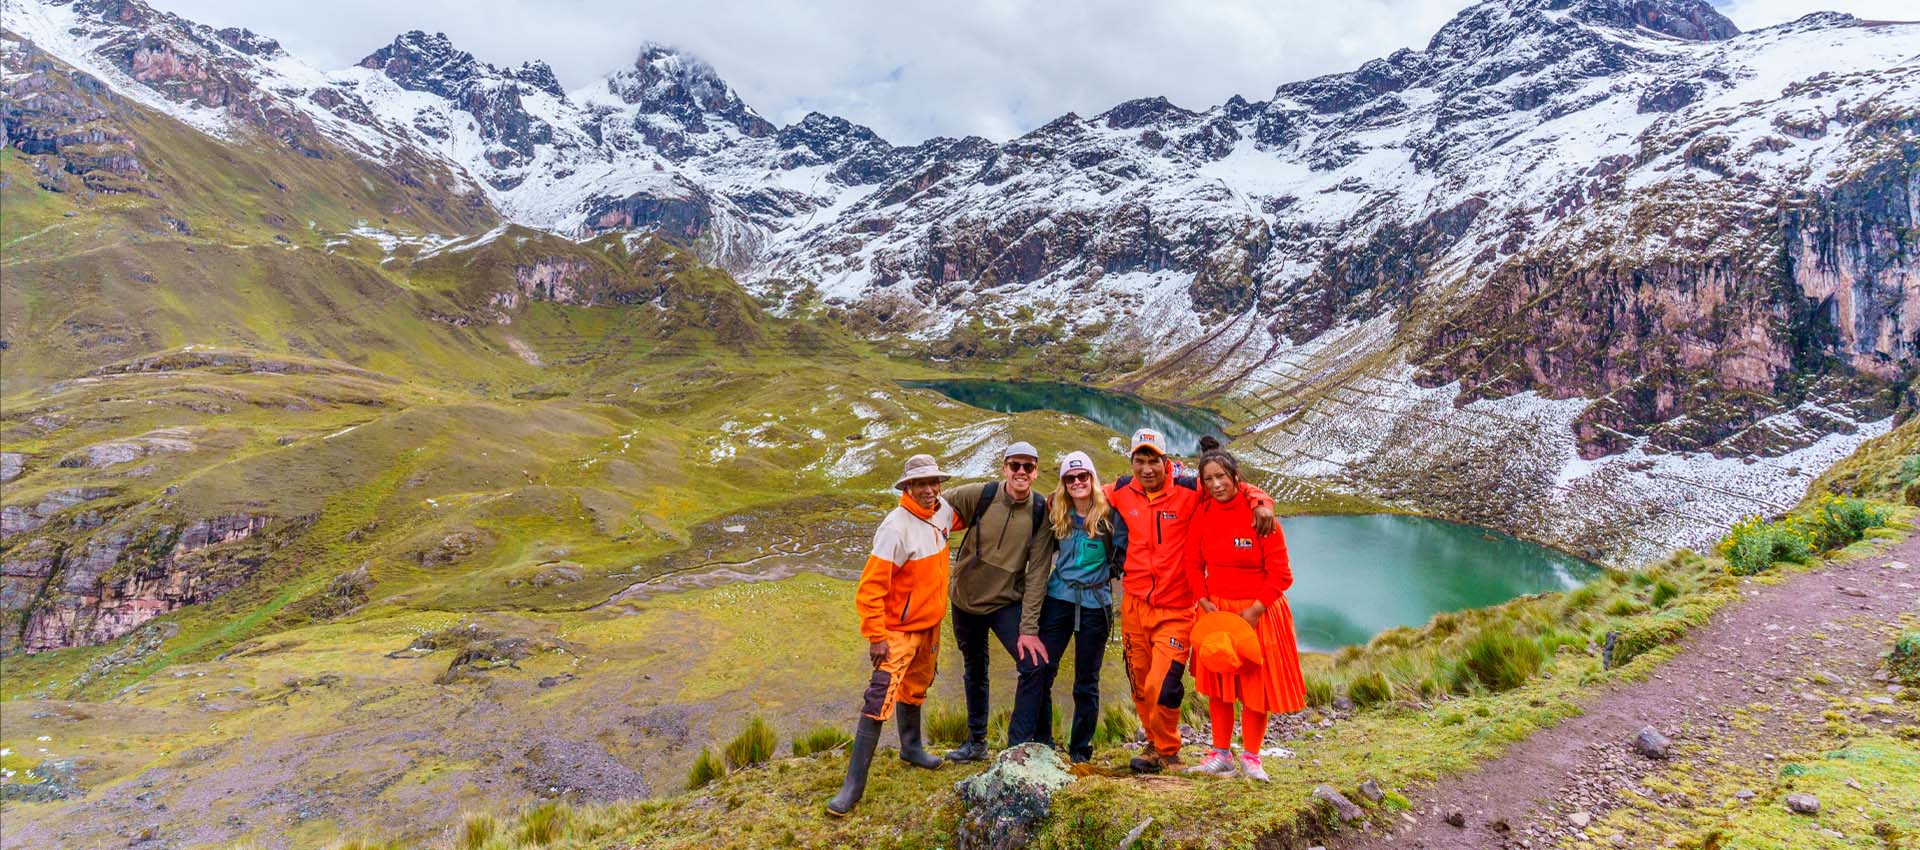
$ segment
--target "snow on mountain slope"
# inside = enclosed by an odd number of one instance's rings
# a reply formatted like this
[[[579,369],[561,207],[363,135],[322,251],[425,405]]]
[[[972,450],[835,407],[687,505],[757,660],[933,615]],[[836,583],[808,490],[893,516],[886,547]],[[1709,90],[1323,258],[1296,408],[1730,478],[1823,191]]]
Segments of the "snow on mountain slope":
[[[1744,34],[1702,0],[1488,0],[1465,9],[1421,50],[1403,50],[1350,72],[1282,85],[1263,103],[1236,98],[1199,112],[1147,97],[1087,118],[1069,114],[1008,142],[943,138],[901,148],[846,120],[820,115],[775,128],[698,58],[649,44],[630,66],[566,93],[543,64],[498,69],[425,32],[405,33],[351,69],[316,71],[251,32],[211,29],[117,0],[36,0],[6,7],[5,26],[129,95],[229,139],[254,126],[302,150],[323,140],[384,163],[427,161],[458,175],[510,220],[578,238],[609,231],[656,232],[689,245],[775,300],[805,292],[883,329],[934,340],[963,320],[1064,322],[1070,331],[1150,353],[1131,384],[1217,405],[1247,425],[1240,445],[1267,465],[1628,560],[1703,542],[1735,515],[1783,508],[1818,471],[1902,412],[1920,312],[1911,233],[1920,219],[1920,26],[1823,14]]]

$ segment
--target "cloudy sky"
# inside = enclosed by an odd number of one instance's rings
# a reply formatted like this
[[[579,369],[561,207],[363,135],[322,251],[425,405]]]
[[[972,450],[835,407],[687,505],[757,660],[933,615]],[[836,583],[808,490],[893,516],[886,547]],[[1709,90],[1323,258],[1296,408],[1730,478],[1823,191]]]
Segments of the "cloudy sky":
[[[1091,115],[1130,98],[1162,94],[1188,108],[1207,108],[1237,93],[1261,101],[1280,83],[1348,69],[1402,47],[1418,47],[1470,0],[1212,0],[1206,3],[1146,2],[1139,0],[893,0],[814,0],[806,4],[751,0],[332,0],[322,3],[259,3],[254,0],[149,0],[155,6],[213,26],[242,26],[280,40],[288,50],[321,68],[348,66],[409,28],[447,33],[456,45],[497,66],[543,58],[571,90],[631,61],[644,40],[677,45],[706,59],[763,115],[783,126],[816,109],[865,124],[898,145],[938,135],[975,134],[1004,141],[1069,111]],[[1724,13],[1745,30],[1776,24],[1820,9],[1879,19],[1920,19],[1911,0],[1716,0]]]

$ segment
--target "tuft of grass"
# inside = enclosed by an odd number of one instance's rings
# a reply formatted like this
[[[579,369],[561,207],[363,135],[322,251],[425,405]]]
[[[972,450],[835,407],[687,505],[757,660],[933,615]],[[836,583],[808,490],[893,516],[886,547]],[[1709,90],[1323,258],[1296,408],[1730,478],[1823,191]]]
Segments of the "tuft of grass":
[[[1627,617],[1646,612],[1648,608],[1646,604],[1631,596],[1624,595],[1614,598],[1604,611],[1608,616],[1617,617]]]
[[[713,753],[710,748],[704,747],[696,758],[690,770],[687,786],[689,790],[697,790],[726,775],[727,771],[724,761]]]
[[[1650,604],[1655,608],[1663,608],[1681,594],[1678,587],[1666,579],[1661,579],[1654,586],[1650,598]]]
[[[851,742],[851,735],[839,727],[822,725],[794,738],[791,743],[792,754],[796,757],[803,757],[835,750]]]
[[[1095,746],[1118,746],[1128,744],[1135,741],[1142,727],[1130,706],[1121,705],[1108,705],[1102,711],[1100,722],[1095,733],[1094,740]]]
[[[1466,644],[1461,659],[1461,667],[1487,691],[1498,693],[1518,688],[1535,675],[1545,658],[1546,653],[1540,642],[1508,631],[1489,628],[1483,630]]]
[[[967,719],[964,708],[943,703],[929,705],[923,711],[923,732],[929,742],[943,745],[956,746],[965,742],[968,736]]]
[[[734,771],[766,763],[771,759],[777,745],[776,732],[763,717],[756,715],[750,719],[742,731],[722,749],[728,771]]]
[[[463,818],[458,847],[462,850],[479,850],[489,844],[500,831],[499,821],[494,815],[483,813],[467,813]]]
[[[521,815],[515,839],[519,847],[544,847],[552,844],[563,836],[566,830],[569,812],[558,803],[550,801],[537,806]]]
[[[1394,695],[1391,684],[1385,675],[1377,670],[1372,670],[1348,682],[1347,689],[1348,696],[1358,707],[1369,708],[1391,701]]]
[[[1324,707],[1332,704],[1335,697],[1335,691],[1333,683],[1330,679],[1320,676],[1308,674],[1304,676],[1306,696],[1308,704],[1315,707]]]

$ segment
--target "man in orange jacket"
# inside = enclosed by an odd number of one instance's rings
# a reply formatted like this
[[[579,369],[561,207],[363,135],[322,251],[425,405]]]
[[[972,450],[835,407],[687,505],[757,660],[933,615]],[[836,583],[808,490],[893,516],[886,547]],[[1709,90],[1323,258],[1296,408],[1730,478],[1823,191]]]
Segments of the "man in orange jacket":
[[[1133,434],[1131,453],[1133,474],[1107,485],[1108,498],[1125,526],[1125,550],[1121,627],[1125,660],[1135,706],[1148,740],[1142,754],[1129,762],[1135,772],[1149,773],[1180,764],[1179,710],[1184,696],[1183,679],[1191,649],[1189,639],[1198,598],[1182,566],[1187,532],[1202,497],[1191,478],[1175,479],[1164,436],[1157,431],[1143,428]],[[1258,488],[1242,483],[1255,511],[1257,532],[1265,536],[1277,527],[1270,497]]]
[[[867,776],[883,723],[897,712],[901,759],[915,766],[934,770],[945,762],[924,750],[920,710],[935,675],[940,625],[947,610],[950,572],[948,534],[965,526],[964,521],[941,496],[942,484],[949,477],[928,454],[908,458],[903,474],[894,487],[902,492],[899,504],[881,521],[854,596],[862,634],[869,641],[868,658],[873,667],[851,747],[847,772],[840,792],[825,805],[829,815],[846,816],[863,796]]]

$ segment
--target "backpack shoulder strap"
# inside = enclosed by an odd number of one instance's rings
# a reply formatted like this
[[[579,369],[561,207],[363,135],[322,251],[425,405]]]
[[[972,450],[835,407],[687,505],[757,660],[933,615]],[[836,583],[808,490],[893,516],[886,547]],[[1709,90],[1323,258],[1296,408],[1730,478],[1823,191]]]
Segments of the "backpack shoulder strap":
[[[1045,495],[1036,492],[1031,495],[1032,527],[1032,533],[1040,534],[1047,524],[1047,515],[1048,505]]]
[[[982,490],[969,521],[969,529],[976,528],[993,502],[997,497],[1000,485],[999,481],[993,481],[985,484]]]

